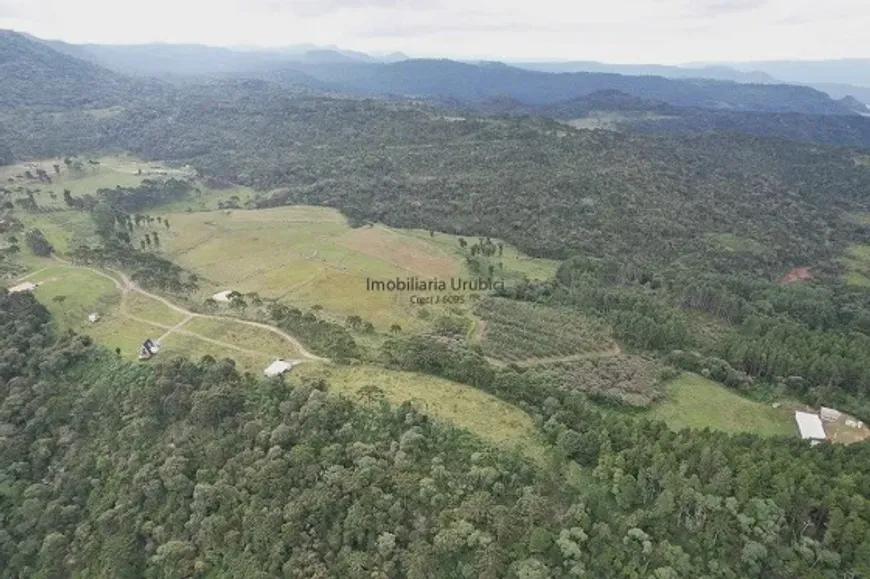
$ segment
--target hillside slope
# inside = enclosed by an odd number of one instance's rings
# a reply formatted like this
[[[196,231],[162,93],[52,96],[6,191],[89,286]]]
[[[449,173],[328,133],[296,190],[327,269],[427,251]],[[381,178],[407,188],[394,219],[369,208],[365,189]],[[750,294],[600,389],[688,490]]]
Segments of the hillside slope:
[[[125,78],[91,63],[58,52],[38,42],[33,41],[15,32],[0,30],[0,109],[16,107],[44,107],[58,109],[65,109],[81,107],[104,107],[119,104],[140,88]]]

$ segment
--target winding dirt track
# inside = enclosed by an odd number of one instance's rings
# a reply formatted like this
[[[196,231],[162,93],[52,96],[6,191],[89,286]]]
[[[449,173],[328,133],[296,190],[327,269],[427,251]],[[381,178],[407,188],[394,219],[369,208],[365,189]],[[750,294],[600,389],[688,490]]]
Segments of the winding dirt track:
[[[225,316],[210,315],[193,312],[175,304],[164,298],[146,291],[140,287],[122,272],[114,269],[110,270],[119,277],[113,276],[93,267],[76,265],[53,254],[54,259],[68,267],[87,270],[112,281],[116,288],[124,294],[134,292],[159,302],[173,310],[185,316],[184,320],[173,327],[140,318],[124,313],[124,315],[136,321],[147,323],[161,328],[168,331],[157,341],[161,341],[173,333],[193,336],[211,343],[247,353],[270,355],[265,352],[248,350],[232,344],[216,340],[191,332],[182,330],[183,325],[196,318],[211,319],[226,322],[241,324],[254,327],[268,331],[281,337],[293,346],[300,356],[312,361],[329,362],[329,359],[317,356],[308,351],[304,347],[296,338],[277,328],[262,323]]]

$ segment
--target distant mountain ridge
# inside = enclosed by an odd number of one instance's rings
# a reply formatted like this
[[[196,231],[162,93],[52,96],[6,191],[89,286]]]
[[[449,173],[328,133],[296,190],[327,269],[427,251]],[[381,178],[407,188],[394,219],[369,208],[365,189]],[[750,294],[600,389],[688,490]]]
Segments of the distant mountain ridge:
[[[506,64],[529,70],[558,73],[567,72],[593,72],[608,73],[637,76],[660,76],[668,78],[690,79],[703,78],[715,80],[724,80],[745,83],[768,84],[777,84],[781,82],[771,75],[758,71],[741,71],[724,65],[691,67],[687,66],[673,66],[653,64],[628,65],[604,63],[592,61],[538,62],[509,61]]]
[[[729,63],[730,68],[741,71],[751,70],[762,71],[784,81],[805,84],[844,84],[865,87],[870,87],[870,58],[850,58],[844,59],[813,61],[792,61],[788,60],[743,62]]]
[[[245,76],[313,88],[368,96],[455,99],[465,102],[477,102],[501,96],[536,105],[564,102],[603,90],[617,90],[635,97],[664,102],[675,106],[737,111],[796,112],[811,114],[854,114],[854,102],[838,102],[822,92],[806,87],[778,83],[767,73],[737,71],[728,67],[716,66],[697,69],[656,65],[613,65],[585,62],[553,63],[522,63],[518,66],[496,62],[464,62],[442,59],[407,59],[401,52],[378,56],[338,48],[301,45],[272,49],[236,49],[198,45],[153,44],[149,45],[76,45],[30,38],[57,51],[127,75],[165,77],[234,77]]]
[[[477,102],[498,96],[510,98],[534,105],[552,104],[584,96],[602,90],[616,90],[635,97],[665,102],[674,106],[707,108],[722,110],[751,110],[765,112],[801,112],[811,114],[855,114],[849,106],[835,101],[821,91],[802,86],[775,84],[741,84],[734,82],[703,79],[670,79],[658,76],[629,76],[610,73],[550,73],[526,70],[501,63],[466,63],[449,60],[421,59],[388,64],[338,64],[314,65],[299,63],[288,66],[320,80],[359,94],[372,95],[399,95],[409,97],[455,99],[466,102]]]
[[[187,64],[173,69],[166,64],[161,69],[165,76],[171,69],[182,77],[178,83],[121,75],[77,55],[87,56],[88,46],[48,43],[11,32],[0,32],[0,109],[77,110],[114,107],[150,116],[152,108],[192,98],[203,100],[201,106],[242,106],[241,95],[254,100],[290,99],[300,95],[342,95],[353,98],[373,96],[383,100],[426,101],[441,108],[487,115],[526,115],[565,120],[580,119],[603,112],[607,128],[649,133],[694,133],[720,130],[839,146],[870,148],[870,120],[866,107],[849,97],[836,101],[812,88],[786,85],[743,84],[705,79],[676,80],[653,76],[632,76],[598,73],[549,73],[529,71],[495,62],[472,64],[446,60],[409,60],[386,64],[348,61],[351,57],[335,51],[308,51],[295,55],[296,62],[264,61],[256,54],[197,46],[163,45],[124,48],[127,66],[132,66],[131,55],[141,54],[143,67],[180,62],[174,57],[187,54]],[[187,75],[184,68],[207,53],[235,59],[235,67],[221,68],[230,61],[219,59],[211,64],[214,74]],[[79,131],[74,138],[86,139],[85,132]],[[49,122],[45,117],[33,122]]]
[[[491,116],[534,116],[566,121],[588,118],[608,112],[607,124],[613,130],[657,134],[690,134],[723,131],[828,145],[870,149],[870,115],[809,115],[802,113],[767,113],[751,111],[721,111],[698,108],[678,107],[665,103],[642,99],[614,90],[603,90],[586,96],[559,103],[537,106],[502,97],[498,97],[470,105],[446,102],[438,103],[459,113],[464,110]],[[865,106],[855,101],[854,106]]]
[[[122,102],[133,92],[147,88],[143,83],[134,83],[130,79],[89,62],[57,51],[46,45],[33,41],[18,33],[0,30],[0,108],[26,107],[66,108],[111,106]]]
[[[836,100],[848,96],[854,97],[866,105],[870,105],[870,80],[862,74],[848,74],[844,71],[818,75],[800,73],[799,63],[795,62],[791,68],[773,66],[766,68],[766,63],[743,63],[708,65],[693,64],[676,66],[650,64],[644,65],[629,65],[613,64],[590,61],[540,62],[527,62],[517,61],[508,64],[529,70],[558,73],[563,72],[598,72],[645,76],[661,76],[674,79],[686,79],[701,78],[755,84],[788,84],[810,86],[828,94]],[[825,63],[804,63],[824,69]],[[866,82],[868,86],[861,86],[861,82]],[[870,70],[870,59],[866,65]],[[755,69],[758,65],[765,70]]]
[[[317,64],[397,62],[407,57],[399,52],[378,57],[359,52],[343,50],[336,47],[323,48],[310,45],[291,46],[277,49],[216,47],[196,44],[156,44],[128,45],[72,44],[55,40],[45,40],[29,36],[33,40],[44,44],[62,53],[100,65],[118,73],[142,76],[212,76],[272,70],[280,66],[294,63]]]

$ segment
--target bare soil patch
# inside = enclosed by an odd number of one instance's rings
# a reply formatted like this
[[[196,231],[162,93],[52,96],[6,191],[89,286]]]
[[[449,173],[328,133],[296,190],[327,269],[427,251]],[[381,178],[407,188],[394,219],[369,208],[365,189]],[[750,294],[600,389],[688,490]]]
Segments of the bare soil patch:
[[[785,285],[802,281],[808,281],[814,279],[810,272],[810,268],[806,267],[801,267],[799,268],[792,268],[786,276],[781,279],[779,283]]]

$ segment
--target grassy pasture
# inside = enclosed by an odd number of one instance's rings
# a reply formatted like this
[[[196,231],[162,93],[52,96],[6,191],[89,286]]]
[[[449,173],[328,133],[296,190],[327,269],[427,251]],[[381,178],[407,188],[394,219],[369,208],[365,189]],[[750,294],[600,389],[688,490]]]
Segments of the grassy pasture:
[[[90,271],[62,266],[51,266],[27,279],[32,282],[41,284],[34,292],[35,297],[51,312],[53,321],[62,332],[69,329],[90,336],[97,342],[110,349],[121,348],[123,357],[135,360],[143,340],[148,337],[155,338],[164,332],[157,326],[132,320],[120,313],[121,294],[112,282]],[[91,324],[87,317],[95,311],[101,315],[99,323]],[[59,296],[63,296],[63,301],[55,300]]]
[[[498,298],[487,298],[478,303],[474,310],[484,321],[481,345],[485,354],[498,359],[513,361],[611,351],[616,345],[610,336],[610,332],[602,323],[586,317],[572,309],[553,307]]]
[[[371,366],[337,367],[323,370],[332,390],[347,395],[356,400],[373,403],[383,399],[392,404],[408,402],[434,419],[450,423],[492,443],[518,450],[537,458],[543,457],[545,453],[544,447],[537,437],[535,426],[530,416],[520,409],[474,388],[462,385],[446,380],[421,374],[387,370]]]
[[[39,284],[33,295],[51,311],[55,323],[61,331],[71,329],[90,336],[109,349],[121,348],[123,356],[134,360],[145,337],[155,339],[166,333],[166,326],[174,326],[183,320],[184,316],[159,302],[137,293],[129,292],[124,297],[111,281],[90,271],[36,260],[34,265],[36,273],[27,280]],[[195,359],[207,354],[216,358],[229,357],[236,359],[240,367],[246,370],[259,371],[277,357],[293,358],[298,354],[286,340],[268,331],[234,322],[199,318],[192,320],[166,339],[162,356],[189,355]],[[211,342],[183,332],[193,332],[209,339],[237,346],[235,348]],[[101,314],[100,321],[93,324],[88,321],[89,314],[94,312]],[[39,271],[44,262],[49,266]],[[133,320],[129,315],[145,321]]]
[[[165,326],[174,326],[184,319],[184,315],[168,307],[162,303],[135,292],[130,292],[125,296],[124,305],[125,312],[132,316],[143,319],[152,321]]]
[[[121,301],[121,294],[112,282],[90,271],[54,265],[28,278],[30,282],[40,285],[34,292],[35,297],[51,312],[54,321],[61,330],[71,329],[78,330],[92,327],[87,318],[93,312],[103,313],[118,309]]]
[[[702,429],[706,427],[730,433],[751,433],[763,436],[796,436],[797,430],[792,413],[786,408],[777,408],[747,399],[717,383],[691,373],[686,373],[667,384],[667,400],[653,409],[646,416],[663,421],[672,429],[677,430],[684,428]]]
[[[559,261],[546,259],[529,257],[513,246],[505,243],[503,255],[492,260],[504,263],[504,278],[507,280],[526,277],[533,280],[548,280],[554,276],[559,265]],[[395,234],[416,238],[438,246],[449,254],[460,260],[465,260],[459,244],[459,239],[463,238],[468,242],[473,242],[476,238],[465,236],[460,236],[437,232],[432,237],[429,231],[416,229],[389,229]],[[494,244],[501,241],[497,239],[493,239]]]
[[[164,340],[161,351],[157,359],[168,359],[181,356],[196,361],[207,355],[216,359],[231,358],[236,362],[236,367],[240,370],[260,374],[265,367],[275,359],[264,354],[243,351],[216,344],[191,335],[175,332]],[[240,345],[243,349],[246,345]]]
[[[203,279],[200,300],[220,290],[234,289],[243,293],[258,291],[263,297],[282,298],[303,308],[320,305],[338,321],[355,314],[372,323],[380,330],[388,330],[393,323],[409,330],[424,326],[410,303],[410,295],[399,292],[370,292],[366,290],[366,279],[392,279],[413,276],[421,278],[438,277],[443,279],[464,274],[461,262],[438,246],[381,228],[351,229],[339,212],[330,209],[310,207],[293,207],[254,211],[228,211],[174,214],[170,216],[173,230],[163,235],[163,246],[170,257]]]
[[[230,321],[201,318],[196,318],[183,326],[183,330],[203,335],[212,339],[236,345],[247,350],[260,352],[272,361],[277,358],[291,359],[300,355],[295,348],[286,340],[280,336],[267,330]]]
[[[153,208],[148,212],[157,214],[172,213],[214,211],[220,208],[219,203],[233,200],[243,207],[246,201],[253,199],[256,195],[256,191],[248,187],[241,186],[222,189],[216,189],[208,186],[203,183],[197,183],[200,193],[190,198],[169,203]]]
[[[66,209],[63,197],[63,189],[68,189],[74,197],[95,193],[100,188],[137,187],[144,179],[175,176],[191,176],[192,172],[179,169],[173,169],[159,163],[150,163],[131,156],[114,156],[93,158],[100,165],[93,165],[87,162],[90,158],[76,158],[82,162],[83,168],[79,171],[67,167],[61,158],[52,158],[0,167],[0,187],[5,187],[13,191],[12,198],[24,197],[23,193],[16,192],[19,187],[37,192],[33,195],[39,206],[47,208]],[[24,172],[29,171],[35,176],[37,167],[43,170],[52,178],[52,183],[44,183],[36,179],[28,179]],[[54,165],[60,165],[60,174],[55,173]],[[50,192],[55,193],[55,199],[51,198]]]
[[[35,214],[17,211],[14,216],[27,228],[36,228],[40,230],[58,253],[65,253],[79,244],[89,244],[97,241],[92,222],[88,214],[78,211],[67,211]]]
[[[858,287],[870,287],[870,245],[853,245],[848,248],[846,256],[842,259],[847,271],[846,284]]]

